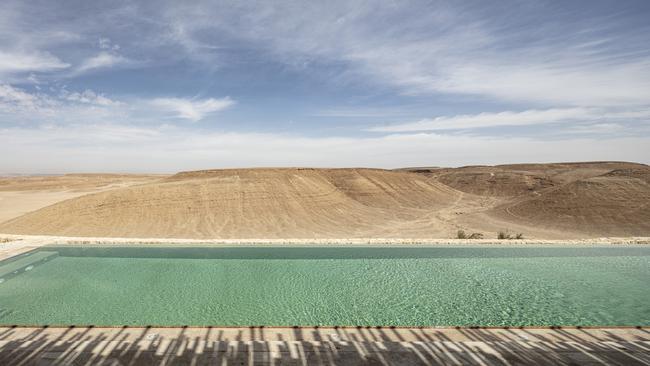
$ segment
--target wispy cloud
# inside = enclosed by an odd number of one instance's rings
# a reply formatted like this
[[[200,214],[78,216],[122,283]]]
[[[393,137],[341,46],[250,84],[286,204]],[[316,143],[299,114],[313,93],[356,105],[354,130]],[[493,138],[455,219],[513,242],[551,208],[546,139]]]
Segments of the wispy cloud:
[[[34,95],[25,92],[19,89],[15,88],[10,85],[6,85],[0,84],[0,110],[6,110],[16,108],[31,108],[35,103],[37,99]]]
[[[100,123],[124,120],[130,116],[130,107],[125,103],[111,99],[101,94],[89,89],[79,92],[62,89],[58,90],[53,93],[31,92],[5,84],[0,84],[0,126],[25,125],[41,125],[45,123],[54,123],[58,125],[81,123]]]
[[[100,37],[98,41],[98,46],[99,44],[100,49],[116,51],[120,49],[120,47],[118,44],[114,44],[110,39],[111,38],[104,37]]]
[[[603,160],[619,160],[638,161],[646,152],[650,140],[648,136],[596,139],[573,137],[560,140],[546,141],[529,138],[487,138],[472,136],[457,136],[420,133],[393,135],[366,138],[336,137],[308,137],[300,135],[222,132],[178,126],[141,127],[119,124],[79,124],[75,125],[46,125],[29,128],[20,127],[0,128],[0,155],[14,157],[1,161],[0,173],[32,173],[96,171],[171,172],[182,170],[252,166],[309,166],[332,167],[361,166],[388,168],[410,166],[458,166],[471,162],[475,164],[493,164],[498,163]]]
[[[41,52],[37,51],[25,52],[15,51],[13,52],[0,50],[0,76],[15,73],[42,72],[65,69],[71,66],[69,64],[64,62],[58,58],[47,52]]]
[[[133,98],[122,100],[111,98],[89,89],[81,91],[70,91],[64,88],[48,94],[40,92],[30,92],[5,84],[0,84],[0,114],[5,114],[4,123],[15,122],[29,122],[38,124],[44,122],[52,122],[61,125],[65,124],[92,123],[113,123],[117,121],[123,121],[135,124],[159,124],[160,117],[169,117],[182,120],[199,121],[211,114],[221,111],[235,104],[235,101],[228,97],[219,99],[211,98],[202,99],[190,98],[159,98],[147,99]]]
[[[116,101],[109,98],[101,94],[99,94],[89,89],[87,89],[82,92],[69,92],[66,90],[62,91],[61,95],[65,100],[81,103],[94,105],[107,106],[118,106],[123,104],[122,102]]]
[[[361,107],[351,108],[331,108],[318,111],[311,115],[316,117],[359,118],[384,118],[388,116],[397,116],[407,114],[409,112],[403,108],[399,109],[395,108],[369,108]]]
[[[61,89],[58,93],[52,94],[47,94],[39,92],[29,92],[19,88],[6,84],[0,84],[0,110],[8,110],[9,107],[14,107],[14,112],[20,112],[35,113],[41,112],[54,113],[68,104],[80,104],[105,107],[122,105],[123,103],[110,99],[103,95],[95,92],[89,89],[81,92],[71,92],[65,89]]]
[[[531,61],[524,64],[506,60],[494,62],[501,65],[473,64],[469,63],[448,68],[444,73],[447,77],[438,83],[423,83],[421,87],[444,92],[487,96],[508,101],[525,101],[549,104],[584,106],[603,106],[646,105],[650,99],[650,59],[639,61],[629,60],[613,65],[596,61],[589,65],[572,64],[566,61],[553,61],[542,63]]]
[[[289,1],[222,4],[199,0],[190,5],[175,1],[140,2],[77,17],[86,20],[67,23],[47,18],[50,23],[33,24],[37,30],[27,30],[18,5],[2,10],[11,15],[0,19],[6,23],[7,41],[45,56],[48,45],[41,41],[47,34],[63,34],[55,42],[67,44],[65,62],[56,63],[56,56],[44,63],[32,62],[31,68],[76,65],[77,74],[133,63],[123,47],[114,41],[124,42],[157,60],[199,60],[204,68],[222,63],[226,52],[253,54],[256,60],[279,62],[312,74],[324,73],[324,79],[383,86],[403,94],[435,95],[443,94],[475,96],[489,100],[532,103],[536,106],[554,107],[646,104],[650,97],[650,50],[647,46],[650,26],[631,22],[627,27],[620,27],[623,20],[608,15],[613,9],[628,17],[635,15],[623,5],[604,4],[600,15],[578,17],[542,2],[499,7],[479,4],[469,6],[443,1],[434,3],[419,1],[405,3],[336,1],[299,4]],[[99,48],[99,53],[88,56],[89,37]],[[324,66],[338,67],[335,76]],[[100,31],[111,29],[110,37]],[[22,64],[9,62],[7,67]]]
[[[79,74],[100,69],[105,69],[120,66],[128,65],[131,61],[124,57],[120,55],[110,52],[102,51],[102,52],[83,60],[78,66],[75,71],[75,73]]]
[[[3,82],[12,82],[23,83],[39,77],[45,82],[55,80],[74,78],[83,74],[118,67],[140,65],[121,52],[121,47],[109,38],[101,36],[102,32],[111,32],[110,28],[115,25],[116,18],[121,12],[119,7],[109,10],[88,14],[74,14],[64,5],[49,9],[48,4],[37,6],[17,1],[8,0],[0,3],[0,76]],[[67,12],[71,16],[60,16]]]
[[[167,112],[171,112],[174,117],[196,122],[203,119],[206,115],[224,110],[235,104],[235,101],[228,97],[217,99],[213,98],[201,99],[169,98],[158,98],[151,100],[150,104]]]
[[[592,124],[600,124],[604,121],[620,121],[639,120],[644,123],[650,122],[650,110],[646,109],[627,111],[618,111],[599,108],[566,108],[562,109],[528,110],[518,112],[508,111],[493,113],[482,113],[469,115],[444,116],[412,122],[391,124],[383,126],[375,126],[367,130],[377,132],[402,132],[474,129],[501,126],[518,126],[562,123],[585,122]]]
[[[290,65],[308,65],[313,62],[344,65],[347,75],[356,75],[365,82],[391,85],[408,94],[463,94],[504,101],[515,101],[566,106],[644,104],[650,99],[650,51],[647,46],[648,38],[638,35],[650,33],[650,26],[635,26],[623,30],[608,16],[561,20],[553,17],[541,18],[539,13],[558,11],[541,3],[515,7],[501,13],[489,6],[465,7],[443,2],[434,5],[357,2],[316,3],[309,6],[300,6],[290,2],[249,4],[233,7],[213,7],[207,1],[196,7],[170,6],[165,13],[173,29],[183,29],[183,38],[169,38],[184,43],[200,42],[205,45],[217,45],[206,34],[210,31],[236,38],[248,46],[266,50],[270,56]],[[535,22],[535,27],[528,27],[527,19]]]

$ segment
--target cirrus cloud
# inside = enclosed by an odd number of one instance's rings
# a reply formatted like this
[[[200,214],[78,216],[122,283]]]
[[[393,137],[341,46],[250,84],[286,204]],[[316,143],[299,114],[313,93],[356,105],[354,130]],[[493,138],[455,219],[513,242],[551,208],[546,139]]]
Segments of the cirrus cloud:
[[[221,111],[230,107],[236,103],[229,97],[225,97],[218,99],[213,98],[199,99],[175,98],[156,98],[150,101],[150,104],[172,114],[176,118],[188,120],[195,122],[203,119],[206,115]]]
[[[70,67],[70,64],[64,62],[55,56],[47,52],[37,51],[26,52],[20,51],[15,51],[13,52],[0,50],[0,76],[15,73],[42,72],[65,69]]]
[[[403,132],[426,131],[456,130],[476,129],[503,126],[524,126],[544,124],[563,123],[584,122],[593,124],[597,123],[602,124],[603,121],[633,121],[647,124],[650,120],[650,109],[615,110],[599,108],[565,108],[541,110],[537,110],[490,112],[469,115],[442,116],[429,119],[423,119],[413,122],[400,123],[371,127],[368,131],[379,132]]]

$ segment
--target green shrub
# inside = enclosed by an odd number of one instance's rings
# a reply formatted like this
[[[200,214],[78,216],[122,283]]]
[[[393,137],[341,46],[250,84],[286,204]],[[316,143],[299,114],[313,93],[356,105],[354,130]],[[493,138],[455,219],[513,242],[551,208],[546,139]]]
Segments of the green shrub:
[[[457,239],[466,239],[467,237],[465,232],[463,231],[465,230],[458,230],[457,233]]]

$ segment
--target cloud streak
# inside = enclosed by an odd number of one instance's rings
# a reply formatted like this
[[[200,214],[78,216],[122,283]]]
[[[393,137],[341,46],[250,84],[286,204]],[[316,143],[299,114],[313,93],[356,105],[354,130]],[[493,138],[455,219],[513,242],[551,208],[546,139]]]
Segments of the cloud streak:
[[[200,121],[208,115],[214,113],[224,110],[235,104],[235,101],[228,97],[217,99],[213,98],[199,99],[173,98],[157,98],[150,101],[150,105],[171,113],[173,117],[194,122]]]
[[[183,29],[183,38],[174,37],[169,40],[190,44],[217,45],[205,36],[206,32],[219,32],[234,37],[244,44],[264,49],[277,60],[301,68],[315,61],[345,65],[347,74],[400,88],[405,94],[422,94],[441,93],[469,95],[498,100],[569,106],[624,105],[646,104],[650,97],[650,51],[647,46],[648,39],[637,34],[650,34],[650,26],[638,26],[621,32],[611,17],[601,16],[558,23],[553,17],[541,18],[536,12],[551,11],[542,3],[531,5],[527,12],[514,7],[500,14],[488,7],[467,8],[443,2],[428,6],[424,3],[398,5],[369,2],[315,3],[310,6],[298,6],[292,2],[250,4],[233,7],[213,7],[204,2],[198,7],[170,6],[165,13],[174,29]],[[534,30],[522,21],[527,19],[536,23]]]
[[[46,72],[65,69],[71,66],[58,58],[47,52],[32,51],[30,52],[16,52],[4,51],[0,49],[0,76],[5,75],[9,75],[15,73],[42,72]]]
[[[641,123],[650,123],[650,109],[645,109],[626,111],[615,111],[596,108],[566,108],[564,109],[528,110],[518,112],[508,111],[493,113],[482,113],[470,115],[443,116],[430,119],[423,119],[418,121],[371,127],[368,131],[379,132],[402,132],[476,129],[503,126],[527,126],[532,125],[583,122],[593,124],[603,124],[603,121],[627,121],[634,119]]]
[[[112,99],[88,89],[82,92],[73,92],[63,89],[54,94],[49,94],[37,92],[30,92],[5,84],[0,84],[0,117],[2,117],[0,126],[11,124],[15,125],[53,123],[60,124],[73,123],[81,121],[92,123],[111,121],[125,118],[128,111],[127,104]]]
[[[101,123],[112,123],[116,121],[125,121],[136,124],[159,124],[158,118],[164,117],[195,122],[235,105],[235,101],[228,97],[218,99],[212,98],[199,99],[195,98],[173,98],[133,99],[121,100],[113,99],[89,89],[82,91],[70,91],[64,88],[53,94],[33,93],[5,84],[0,84],[0,115],[5,114],[5,123],[13,120],[16,124],[27,122],[39,124],[43,122],[54,123],[58,125],[73,124],[84,122],[92,124]]]
[[[80,65],[76,69],[76,73],[84,73],[90,71],[101,69],[111,68],[116,66],[128,64],[129,62],[127,59],[119,55],[108,52],[101,52],[96,55],[88,58],[82,61]]]
[[[69,101],[81,103],[86,104],[104,106],[120,106],[124,103],[117,101],[113,100],[101,94],[99,94],[89,89],[87,89],[82,92],[74,92],[62,91],[61,96],[65,99]]]
[[[450,166],[464,165],[469,161],[475,164],[492,164],[499,163],[601,160],[622,160],[639,161],[638,157],[645,156],[644,163],[649,163],[645,149],[650,143],[650,137],[588,139],[575,137],[547,142],[528,138],[494,138],[440,135],[429,133],[404,134],[365,138],[335,137],[307,137],[302,135],[221,132],[172,126],[142,127],[114,124],[86,124],[70,126],[42,126],[31,128],[0,129],[0,154],[13,157],[0,163],[0,173],[45,173],[110,171],[115,172],[174,172],[179,170],[252,166],[306,166],[329,167],[362,166],[386,168],[435,165]]]

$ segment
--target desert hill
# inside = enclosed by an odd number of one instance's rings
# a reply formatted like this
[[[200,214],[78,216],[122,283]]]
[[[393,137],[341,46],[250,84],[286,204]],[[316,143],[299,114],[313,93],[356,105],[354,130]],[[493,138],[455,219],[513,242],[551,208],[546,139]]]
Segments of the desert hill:
[[[78,197],[86,194],[139,184],[147,183],[159,180],[163,176],[153,175],[119,174],[68,174],[64,175],[30,176],[0,177],[0,222],[4,221],[67,199]]]
[[[0,232],[13,233],[37,232],[45,234],[93,236],[188,237],[198,238],[221,237],[227,238],[286,237],[370,236],[383,226],[416,219],[429,210],[438,210],[450,204],[458,195],[456,191],[444,185],[410,173],[368,169],[238,169],[179,173],[160,182],[124,188],[88,195],[59,203],[6,222],[0,226]]]
[[[334,238],[357,237],[455,237],[456,231],[478,232],[492,238],[499,229],[520,232],[530,238],[565,238],[615,236],[650,236],[650,167],[642,164],[619,162],[593,162],[589,163],[523,164],[453,168],[414,168],[394,170],[366,169],[267,168],[206,170],[179,173],[171,176],[142,178],[121,186],[68,199],[0,223],[0,233],[99,236],[202,238]],[[78,179],[87,181],[87,176],[80,175]]]
[[[65,174],[63,175],[27,176],[9,177],[0,177],[0,191],[42,191],[46,190],[53,191],[58,191],[65,190],[82,192],[88,190],[93,190],[103,188],[114,188],[149,182],[165,177],[161,175],[116,174]]]
[[[594,177],[616,170],[627,170],[632,169],[643,170],[649,167],[642,164],[623,162],[586,162],[581,163],[527,164],[515,164],[491,166],[471,166],[456,168],[418,168],[404,169],[432,177],[441,182],[461,191],[479,195],[503,197],[513,197],[528,193],[540,191],[544,189],[565,184],[582,179]]]
[[[545,228],[553,228],[570,231],[601,232],[614,236],[642,236],[650,234],[650,169],[640,169],[619,169],[594,177],[578,180],[543,191],[536,196],[505,204],[494,209],[494,215],[506,220],[534,225]]]

